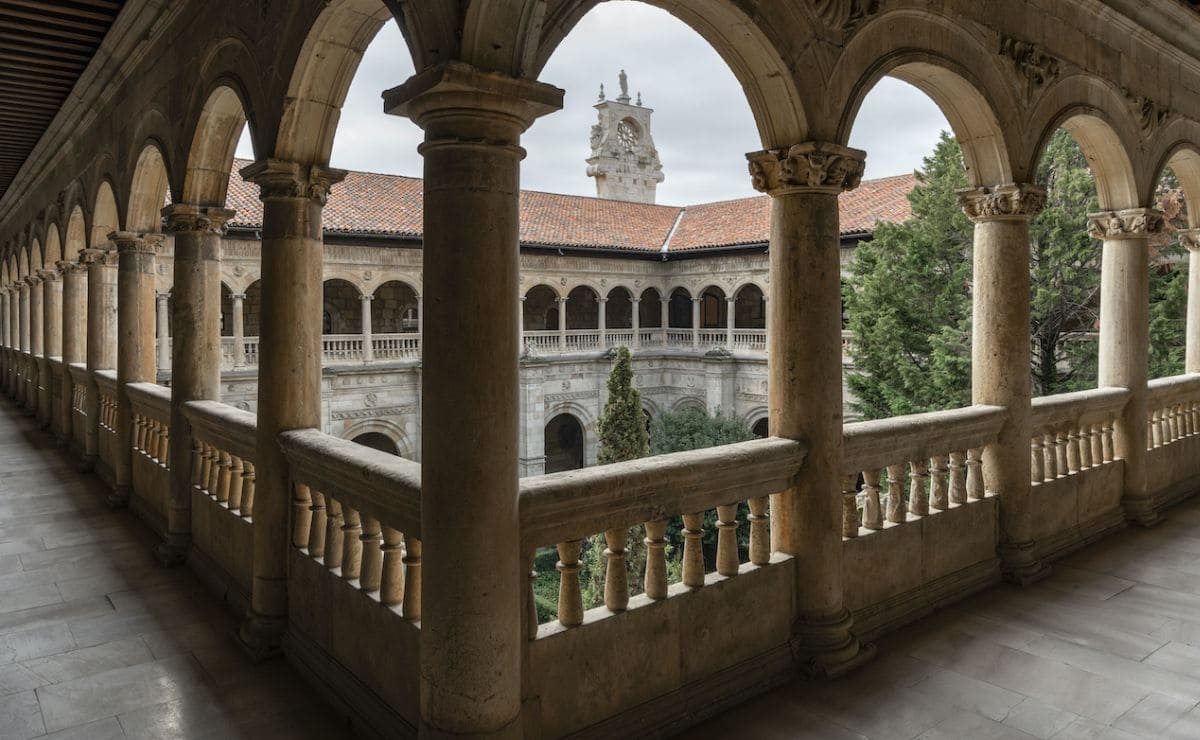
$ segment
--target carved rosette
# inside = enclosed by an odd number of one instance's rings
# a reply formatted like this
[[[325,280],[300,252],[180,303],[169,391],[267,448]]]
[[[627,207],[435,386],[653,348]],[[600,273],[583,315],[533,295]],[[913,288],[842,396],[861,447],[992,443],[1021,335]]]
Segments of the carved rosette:
[[[1046,201],[1046,192],[1044,188],[1030,184],[1006,184],[991,188],[987,187],[959,190],[958,195],[959,203],[967,217],[976,223],[997,220],[1026,220],[1035,216],[1044,209]]]
[[[162,209],[162,214],[166,220],[168,230],[174,233],[187,232],[200,232],[224,236],[227,231],[227,224],[236,214],[235,210],[220,208],[204,208],[182,204],[173,204]]]
[[[81,265],[97,265],[111,267],[115,267],[118,262],[118,256],[115,249],[87,248],[79,251],[79,260]]]
[[[314,201],[324,206],[333,185],[341,181],[347,174],[345,170],[340,170],[314,165],[302,165],[273,158],[246,166],[240,172],[244,179],[260,186],[260,198],[265,201],[278,198],[307,199]]]
[[[1200,252],[1200,229],[1195,228],[1182,230],[1178,233],[1180,245],[1192,252]]]
[[[1155,209],[1143,208],[1118,210],[1089,214],[1087,223],[1088,235],[1097,240],[1142,239],[1162,233],[1165,223],[1164,213]]]
[[[786,149],[765,150],[748,154],[749,171],[753,187],[761,192],[776,196],[792,192],[811,191],[829,192],[834,194],[853,189],[861,182],[866,152],[826,142],[805,142]]]

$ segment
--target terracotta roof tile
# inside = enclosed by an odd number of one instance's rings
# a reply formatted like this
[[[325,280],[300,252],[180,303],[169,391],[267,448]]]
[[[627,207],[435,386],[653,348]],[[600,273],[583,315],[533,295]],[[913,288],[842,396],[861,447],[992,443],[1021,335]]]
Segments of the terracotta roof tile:
[[[765,243],[769,236],[770,198],[762,196],[704,204],[682,208],[522,190],[520,242],[529,245],[658,252],[670,237],[669,252]],[[323,214],[325,229],[331,232],[418,237],[422,234],[422,181],[418,178],[350,171],[344,181],[334,186]],[[877,221],[900,222],[912,216],[907,196],[915,181],[911,174],[863,182],[860,187],[841,196],[842,234],[868,233]],[[229,187],[228,206],[238,212],[231,226],[253,228],[261,227],[262,209],[255,186],[244,181],[235,171],[249,163],[238,159]]]

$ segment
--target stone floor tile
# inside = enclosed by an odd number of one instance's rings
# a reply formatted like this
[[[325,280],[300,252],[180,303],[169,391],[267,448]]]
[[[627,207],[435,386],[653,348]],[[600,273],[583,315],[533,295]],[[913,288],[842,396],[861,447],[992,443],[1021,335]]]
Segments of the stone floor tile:
[[[128,666],[155,661],[153,654],[139,637],[132,637],[34,660],[23,663],[26,668],[43,679],[49,684],[55,684]]]
[[[917,736],[917,740],[963,740],[968,737],[972,740],[1033,740],[1033,736],[1013,727],[971,712],[962,712],[949,717],[930,729]]]
[[[21,611],[32,608],[62,602],[62,597],[54,583],[46,583],[5,590],[3,598],[0,602],[0,614]]]
[[[0,556],[15,555],[46,549],[42,539],[37,537],[31,538],[25,538],[0,541]]]
[[[1135,735],[1126,731],[1085,718],[1080,718],[1069,725],[1057,734],[1053,736],[1052,740],[1146,740],[1140,736]]]
[[[61,730],[44,736],[37,740],[126,740],[126,736],[117,717],[110,717],[105,719]]]
[[[1195,646],[1180,642],[1169,642],[1146,658],[1143,662],[1183,675],[1200,678],[1200,647]]]
[[[1080,646],[1074,643],[1056,638],[1049,637],[1029,646],[1030,651],[1040,656],[1060,661],[1088,672],[1130,685],[1142,687],[1145,693],[1153,692],[1190,700],[1193,704],[1200,700],[1200,679],[1167,670],[1145,662],[1134,661],[1109,653]]]
[[[1020,704],[1013,708],[1005,718],[1003,722],[1031,735],[1044,740],[1052,737],[1079,718],[1076,714],[1059,709],[1043,703],[1033,698],[1027,698]]]
[[[912,687],[914,691],[921,693],[934,700],[949,702],[961,709],[978,714],[996,722],[1002,721],[1012,709],[1026,698],[1024,695],[951,671],[938,669]]]
[[[33,690],[0,697],[0,738],[7,740],[25,740],[43,735],[44,729],[42,717],[38,701]]]
[[[0,635],[0,664],[24,661],[75,649],[76,645],[68,625],[64,622],[52,622],[30,629]]]
[[[1068,565],[1056,564],[1051,573],[1051,577],[1041,582],[1044,587],[1062,591],[1086,598],[1104,600],[1135,585],[1135,581],[1072,567]]]
[[[1193,708],[1197,706],[1197,702],[1158,694],[1151,694],[1113,723],[1114,727],[1125,730],[1134,734],[1149,737],[1159,737]]]
[[[45,685],[46,681],[20,664],[10,664],[0,666],[0,697],[30,690]]]

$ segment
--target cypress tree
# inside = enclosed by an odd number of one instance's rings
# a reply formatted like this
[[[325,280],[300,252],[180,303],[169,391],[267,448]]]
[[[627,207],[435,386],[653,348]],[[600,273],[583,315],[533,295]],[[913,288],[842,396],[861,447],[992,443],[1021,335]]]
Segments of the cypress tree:
[[[617,349],[616,360],[607,380],[608,398],[598,424],[599,444],[597,459],[600,465],[637,459],[649,455],[649,437],[641,406],[640,393],[632,385],[633,376],[630,350],[622,345]]]

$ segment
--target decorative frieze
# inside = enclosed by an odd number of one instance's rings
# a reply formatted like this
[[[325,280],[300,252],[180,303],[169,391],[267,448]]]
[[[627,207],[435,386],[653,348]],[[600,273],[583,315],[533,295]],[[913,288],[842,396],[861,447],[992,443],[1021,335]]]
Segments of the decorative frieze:
[[[861,182],[866,154],[862,151],[827,142],[810,142],[794,145],[787,149],[772,149],[747,154],[750,175],[754,189],[776,196],[790,192],[809,190],[838,193],[853,189]]]
[[[594,390],[579,391],[551,394],[546,394],[544,398],[547,403],[555,403],[584,400],[593,400],[599,397],[599,389],[592,389]]]
[[[1028,219],[1040,213],[1046,205],[1046,190],[1040,186],[1029,184],[1006,184],[1001,186],[959,190],[958,195],[959,203],[968,218],[976,222],[995,220]]]
[[[1096,240],[1143,238],[1163,233],[1165,221],[1164,214],[1156,209],[1142,208],[1094,213],[1088,215],[1087,228],[1089,236]]]
[[[370,418],[402,416],[416,413],[416,407],[414,403],[400,406],[337,410],[331,412],[331,420],[336,421],[368,419]]]
[[[1060,62],[1035,43],[1023,41],[1009,36],[1001,36],[1000,41],[999,53],[1009,59],[1024,82],[1026,98],[1032,98],[1033,94],[1059,76],[1061,69]]]
[[[108,239],[115,244],[118,253],[126,253],[155,255],[158,247],[164,239],[163,234],[153,233],[141,234],[130,232],[115,231],[108,234]]]

